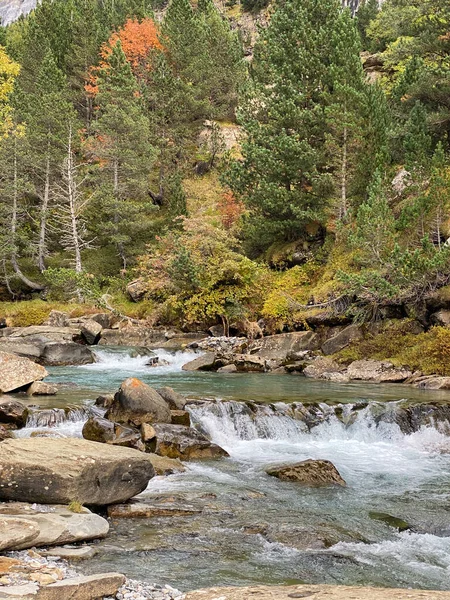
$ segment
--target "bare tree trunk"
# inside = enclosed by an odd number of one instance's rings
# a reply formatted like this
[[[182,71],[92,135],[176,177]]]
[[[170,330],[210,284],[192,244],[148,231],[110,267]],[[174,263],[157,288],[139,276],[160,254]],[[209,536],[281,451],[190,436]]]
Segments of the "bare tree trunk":
[[[347,164],[348,160],[347,155],[347,148],[348,134],[347,127],[345,127],[343,137],[342,155],[341,174],[341,200],[339,212],[339,218],[342,220],[345,216],[347,212]]]
[[[50,187],[50,166],[49,147],[48,150],[45,171],[45,178],[44,191],[41,209],[40,231],[38,249],[38,267],[42,273],[45,269],[45,250],[47,223],[47,217],[49,201]]]
[[[70,219],[72,240],[75,256],[75,271],[79,273],[82,272],[82,263],[81,256],[80,241],[77,224],[76,201],[77,196],[75,170],[73,161],[72,140],[72,127],[70,124],[69,133],[67,163],[67,187]]]
[[[23,274],[19,266],[17,258],[17,249],[16,245],[17,239],[18,202],[18,173],[16,141],[15,142],[14,149],[13,172],[13,203],[11,217],[11,243],[12,241],[11,263],[15,273],[21,280],[24,283],[31,289],[37,291],[41,291],[45,289],[45,287],[30,280]]]
[[[116,228],[116,233],[119,234],[119,167],[118,160],[114,158],[113,167],[113,191],[116,202],[114,220]],[[125,271],[127,267],[127,260],[126,255],[124,249],[123,243],[119,241],[117,244],[117,249],[120,257],[122,261],[123,270]]]

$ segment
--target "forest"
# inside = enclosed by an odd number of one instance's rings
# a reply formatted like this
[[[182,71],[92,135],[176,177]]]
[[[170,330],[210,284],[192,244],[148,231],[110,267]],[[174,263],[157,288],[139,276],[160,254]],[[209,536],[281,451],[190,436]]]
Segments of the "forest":
[[[43,321],[54,304],[83,303],[111,308],[154,325],[168,325],[195,331],[221,322],[226,333],[232,323],[263,320],[266,331],[273,333],[303,329],[306,310],[325,306],[362,322],[401,310],[403,315],[417,315],[425,298],[438,289],[445,297],[450,279],[450,160],[450,6],[447,0],[386,0],[379,9],[377,0],[365,0],[355,18],[335,0],[286,0],[267,5],[257,2],[214,4],[212,0],[172,0],[168,5],[144,0],[43,0],[31,14],[0,30],[0,261],[1,299],[6,302],[35,299],[27,306],[29,323]],[[260,22],[254,40],[239,26],[243,15]]]

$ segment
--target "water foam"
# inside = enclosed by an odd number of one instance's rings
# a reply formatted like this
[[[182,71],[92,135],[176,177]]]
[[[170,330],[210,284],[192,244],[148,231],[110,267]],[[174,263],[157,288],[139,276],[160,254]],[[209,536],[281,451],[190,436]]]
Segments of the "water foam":
[[[151,353],[142,353],[139,349],[121,348],[101,348],[97,347],[95,350],[96,362],[91,364],[78,367],[80,369],[85,369],[91,371],[120,371],[125,378],[127,374],[133,374],[144,373],[147,375],[157,375],[181,371],[183,365],[192,360],[195,355],[192,351],[180,351],[172,353],[162,349],[157,349]],[[154,367],[148,364],[155,355],[160,360]]]

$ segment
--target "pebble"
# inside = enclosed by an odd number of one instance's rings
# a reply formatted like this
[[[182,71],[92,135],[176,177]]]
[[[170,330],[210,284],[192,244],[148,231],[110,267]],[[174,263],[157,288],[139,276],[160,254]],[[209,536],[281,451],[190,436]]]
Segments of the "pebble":
[[[182,592],[168,585],[151,584],[134,580],[127,579],[124,585],[119,590],[115,597],[109,597],[103,600],[184,600],[185,596]]]

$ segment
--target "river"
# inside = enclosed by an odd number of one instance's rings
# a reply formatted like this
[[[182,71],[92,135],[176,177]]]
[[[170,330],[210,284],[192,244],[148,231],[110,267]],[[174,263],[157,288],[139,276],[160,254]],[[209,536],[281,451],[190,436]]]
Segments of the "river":
[[[162,364],[158,367],[147,367],[148,357],[128,349],[105,348],[97,350],[98,363],[81,367],[51,368],[49,380],[63,385],[60,396],[45,401],[48,406],[90,406],[99,393],[112,393],[126,377],[135,376],[155,387],[168,385],[192,399],[215,399],[213,404],[190,404],[191,420],[230,453],[230,458],[213,461],[188,463],[187,473],[154,478],[140,498],[151,504],[189,508],[190,515],[113,521],[109,537],[97,544],[98,554],[84,566],[89,572],[120,571],[133,578],[168,583],[183,590],[217,585],[259,583],[319,583],[450,589],[450,444],[447,432],[432,425],[406,436],[395,423],[379,422],[375,416],[381,404],[390,406],[405,398],[413,402],[449,402],[450,393],[423,391],[400,385],[338,384],[308,380],[297,375],[186,373],[180,367],[193,356],[156,350]],[[311,489],[270,477],[264,471],[269,464],[300,461],[309,458],[331,459],[347,482],[347,487]],[[327,418],[311,430],[285,412],[291,402],[320,403]],[[55,429],[65,435],[79,436],[86,416],[82,410],[75,410],[66,418],[54,419]],[[361,407],[354,418],[347,421],[333,412],[337,403]],[[409,529],[402,532],[391,526],[385,514],[407,521]],[[250,418],[245,404],[249,400],[267,405]],[[47,423],[30,420],[22,436]]]

